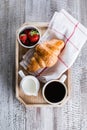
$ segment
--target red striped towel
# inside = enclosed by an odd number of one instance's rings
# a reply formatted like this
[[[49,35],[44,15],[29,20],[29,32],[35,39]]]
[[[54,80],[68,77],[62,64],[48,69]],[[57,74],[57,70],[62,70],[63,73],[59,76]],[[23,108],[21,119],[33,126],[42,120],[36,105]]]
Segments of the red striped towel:
[[[76,59],[82,47],[86,41],[87,39],[87,29],[80,23],[67,12],[63,9],[59,12],[55,12],[49,24],[48,28],[46,32],[42,37],[40,43],[51,39],[53,38],[57,38],[62,39],[65,41],[65,47],[62,51],[58,58],[58,60],[56,64],[53,67],[49,68],[42,68],[44,69],[37,71],[39,72],[32,74],[38,77],[42,82],[46,82],[52,79],[56,79],[60,77],[64,72],[72,66]],[[33,49],[29,51],[24,55],[22,62],[20,63],[26,70],[26,65],[28,64],[29,60],[33,53]]]

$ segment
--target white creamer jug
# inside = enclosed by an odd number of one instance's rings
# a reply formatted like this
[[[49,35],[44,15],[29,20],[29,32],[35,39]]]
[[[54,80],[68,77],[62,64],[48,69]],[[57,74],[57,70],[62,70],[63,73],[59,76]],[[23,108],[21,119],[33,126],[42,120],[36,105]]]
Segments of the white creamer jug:
[[[35,77],[31,75],[27,75],[26,77],[22,70],[21,70],[18,72],[22,79],[20,83],[20,86],[25,94],[31,96],[37,96],[38,94],[38,93],[40,86],[39,80]]]

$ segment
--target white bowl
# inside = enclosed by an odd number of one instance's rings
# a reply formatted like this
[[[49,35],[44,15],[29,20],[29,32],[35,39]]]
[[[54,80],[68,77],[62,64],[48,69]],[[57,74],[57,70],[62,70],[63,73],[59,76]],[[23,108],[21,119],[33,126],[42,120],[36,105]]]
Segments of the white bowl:
[[[25,47],[26,48],[32,48],[36,46],[39,42],[41,37],[41,34],[38,28],[32,25],[25,25],[21,27],[20,27],[18,31],[17,32],[17,39],[21,46]],[[32,28],[36,29],[39,33],[40,36],[38,42],[31,46],[27,46],[22,43],[19,37],[21,32],[22,32],[27,29],[31,29]]]

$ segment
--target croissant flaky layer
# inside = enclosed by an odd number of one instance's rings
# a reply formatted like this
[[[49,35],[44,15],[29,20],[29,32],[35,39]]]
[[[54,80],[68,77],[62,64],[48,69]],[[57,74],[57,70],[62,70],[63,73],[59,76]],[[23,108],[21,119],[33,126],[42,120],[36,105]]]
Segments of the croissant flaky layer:
[[[35,47],[35,51],[33,56],[30,60],[30,62],[27,68],[28,71],[33,72],[37,71],[39,69],[47,67],[52,67],[56,63],[58,59],[58,55],[59,55],[64,46],[64,41],[56,39],[52,39],[52,40],[44,42],[45,43],[39,44]]]

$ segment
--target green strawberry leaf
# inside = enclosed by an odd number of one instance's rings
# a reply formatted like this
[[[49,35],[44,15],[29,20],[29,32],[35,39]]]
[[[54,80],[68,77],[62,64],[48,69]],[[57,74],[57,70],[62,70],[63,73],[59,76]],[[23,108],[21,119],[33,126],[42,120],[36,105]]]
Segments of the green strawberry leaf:
[[[30,35],[32,36],[36,34],[39,35],[39,32],[36,30],[31,30]]]

